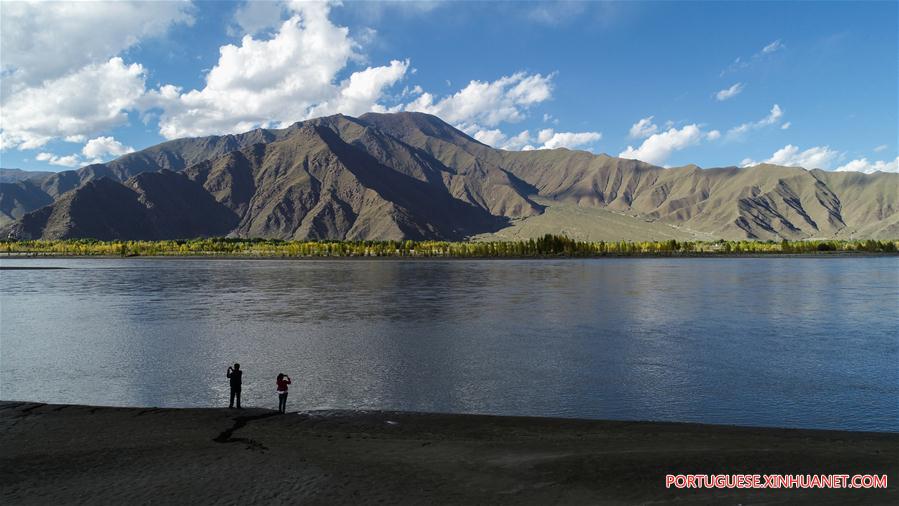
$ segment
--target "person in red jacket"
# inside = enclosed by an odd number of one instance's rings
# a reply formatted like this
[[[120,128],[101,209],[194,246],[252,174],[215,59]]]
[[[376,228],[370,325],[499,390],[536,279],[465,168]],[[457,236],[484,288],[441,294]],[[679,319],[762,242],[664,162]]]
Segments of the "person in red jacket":
[[[277,376],[276,382],[277,386],[277,392],[279,400],[279,412],[283,414],[286,412],[286,402],[288,394],[288,387],[291,383],[290,377],[282,373]]]

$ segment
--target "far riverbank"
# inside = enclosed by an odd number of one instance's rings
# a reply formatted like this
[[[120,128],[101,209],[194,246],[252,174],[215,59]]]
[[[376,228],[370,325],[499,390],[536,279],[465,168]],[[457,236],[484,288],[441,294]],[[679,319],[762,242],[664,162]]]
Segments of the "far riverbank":
[[[556,235],[547,235],[540,238],[514,241],[479,241],[457,242],[429,240],[390,240],[368,241],[344,240],[297,240],[218,238],[206,238],[175,240],[100,240],[88,239],[51,240],[0,240],[0,254],[15,255],[103,256],[107,257],[208,256],[246,257],[329,258],[532,258],[661,257],[776,255],[861,254],[899,254],[899,240],[832,240],[770,241],[736,240],[700,241],[582,241]]]

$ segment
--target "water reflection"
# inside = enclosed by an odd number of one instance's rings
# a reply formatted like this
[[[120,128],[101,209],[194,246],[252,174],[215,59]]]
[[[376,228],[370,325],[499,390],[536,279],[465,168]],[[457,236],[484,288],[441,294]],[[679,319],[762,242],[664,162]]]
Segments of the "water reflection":
[[[283,371],[294,377],[291,405],[300,408],[370,408],[687,421],[899,431],[899,371],[899,343],[894,331],[899,325],[899,261],[895,258],[733,258],[729,259],[627,259],[531,261],[313,261],[168,259],[76,260],[0,260],[3,265],[64,265],[70,269],[3,271],[0,276],[0,398],[124,405],[207,406],[227,401],[226,365],[238,360],[245,371],[244,404],[275,407],[274,376]]]

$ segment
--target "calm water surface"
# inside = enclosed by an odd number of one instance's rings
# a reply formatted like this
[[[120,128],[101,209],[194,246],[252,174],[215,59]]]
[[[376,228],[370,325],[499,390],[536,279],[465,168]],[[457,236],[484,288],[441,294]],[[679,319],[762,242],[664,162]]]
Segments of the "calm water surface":
[[[318,261],[167,259],[0,259],[1,266],[63,266],[65,270],[8,270],[0,272],[0,399],[133,406],[211,406],[227,404],[226,366],[238,360],[244,368],[244,404],[276,408],[274,377],[281,371],[293,377],[288,409],[363,408],[623,419],[688,421],[750,425],[899,431],[899,257],[826,258],[609,259],[544,261]]]

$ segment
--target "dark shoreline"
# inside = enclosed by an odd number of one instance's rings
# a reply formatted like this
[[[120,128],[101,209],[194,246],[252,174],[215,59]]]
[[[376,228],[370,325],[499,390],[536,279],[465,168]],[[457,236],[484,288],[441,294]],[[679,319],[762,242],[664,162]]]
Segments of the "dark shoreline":
[[[0,402],[0,497],[6,504],[67,502],[112,503],[154,502],[180,504],[275,502],[326,504],[423,504],[573,504],[667,502],[685,503],[894,504],[899,500],[899,433],[878,433],[724,426],[659,422],[637,422],[368,411],[317,411],[280,415],[270,410],[121,408]],[[893,483],[886,489],[725,489],[681,490],[664,487],[665,474],[723,474],[887,474]]]

